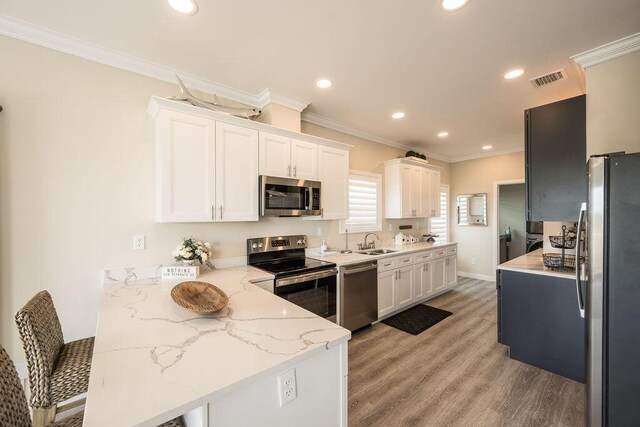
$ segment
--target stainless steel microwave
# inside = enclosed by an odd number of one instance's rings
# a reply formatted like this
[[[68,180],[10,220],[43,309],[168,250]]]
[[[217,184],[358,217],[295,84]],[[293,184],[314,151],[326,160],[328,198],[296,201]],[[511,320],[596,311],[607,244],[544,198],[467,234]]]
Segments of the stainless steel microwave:
[[[320,198],[321,183],[316,181],[283,178],[266,176],[260,176],[259,180],[260,190],[260,212],[261,216],[293,217],[302,216],[320,216],[322,212],[320,205],[321,196]]]

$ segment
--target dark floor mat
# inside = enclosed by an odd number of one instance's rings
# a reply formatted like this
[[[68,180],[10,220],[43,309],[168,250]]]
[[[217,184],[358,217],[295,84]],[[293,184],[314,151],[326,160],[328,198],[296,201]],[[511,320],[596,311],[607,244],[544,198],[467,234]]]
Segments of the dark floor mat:
[[[451,315],[452,313],[441,309],[421,304],[382,321],[382,323],[411,334],[416,335],[421,333]]]

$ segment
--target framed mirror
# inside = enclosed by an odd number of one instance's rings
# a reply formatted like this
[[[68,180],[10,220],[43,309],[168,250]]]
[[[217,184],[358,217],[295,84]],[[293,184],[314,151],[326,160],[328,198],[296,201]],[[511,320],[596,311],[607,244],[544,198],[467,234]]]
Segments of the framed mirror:
[[[465,194],[457,196],[457,224],[461,226],[477,225],[486,226],[487,224],[487,193],[478,193],[476,194]]]

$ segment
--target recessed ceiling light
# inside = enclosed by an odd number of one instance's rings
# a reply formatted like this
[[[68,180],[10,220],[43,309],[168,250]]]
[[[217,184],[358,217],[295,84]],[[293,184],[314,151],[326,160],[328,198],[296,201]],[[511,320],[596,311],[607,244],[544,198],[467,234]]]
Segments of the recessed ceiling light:
[[[484,150],[488,150],[492,149],[492,145],[486,145],[481,148]]]
[[[392,118],[395,119],[401,119],[405,117],[405,113],[403,112],[396,112],[392,114]]]
[[[450,134],[446,131],[443,131],[438,133],[438,137],[439,137],[443,138],[448,136]]]
[[[168,2],[172,8],[181,13],[192,15],[196,13],[198,9],[197,4],[194,0],[168,0]]]
[[[443,10],[448,11],[454,11],[459,9],[466,5],[469,1],[470,0],[441,0],[441,6]]]
[[[505,79],[513,79],[519,77],[524,74],[524,70],[522,69],[513,69],[515,70],[508,71],[504,76]]]
[[[320,79],[316,81],[316,86],[320,88],[324,89],[328,88],[332,86],[332,81],[328,79]]]

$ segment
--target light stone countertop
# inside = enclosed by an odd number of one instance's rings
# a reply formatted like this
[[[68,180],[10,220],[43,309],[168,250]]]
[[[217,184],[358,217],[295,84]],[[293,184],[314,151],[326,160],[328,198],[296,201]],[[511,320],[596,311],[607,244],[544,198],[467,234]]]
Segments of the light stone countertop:
[[[229,305],[214,315],[198,315],[180,307],[171,300],[170,289],[182,280],[145,279],[106,283],[101,301],[83,426],[109,426],[156,425],[201,406],[220,396],[294,364],[350,339],[351,332],[249,283],[272,278],[271,274],[246,266],[206,272],[197,279],[217,285],[230,297]]]
[[[497,268],[501,270],[529,273],[564,278],[575,280],[575,272],[571,271],[553,270],[544,266],[543,261],[543,249],[539,249],[499,265]]]
[[[377,249],[390,249],[398,252],[388,253],[390,254],[370,255],[361,254],[355,251],[353,253],[345,254],[338,253],[335,255],[321,255],[316,248],[307,250],[307,257],[334,263],[338,266],[344,266],[354,264],[396,256],[405,255],[410,253],[443,247],[454,246],[458,244],[454,242],[442,243],[435,243],[420,242],[416,243],[403,245],[388,245]]]

